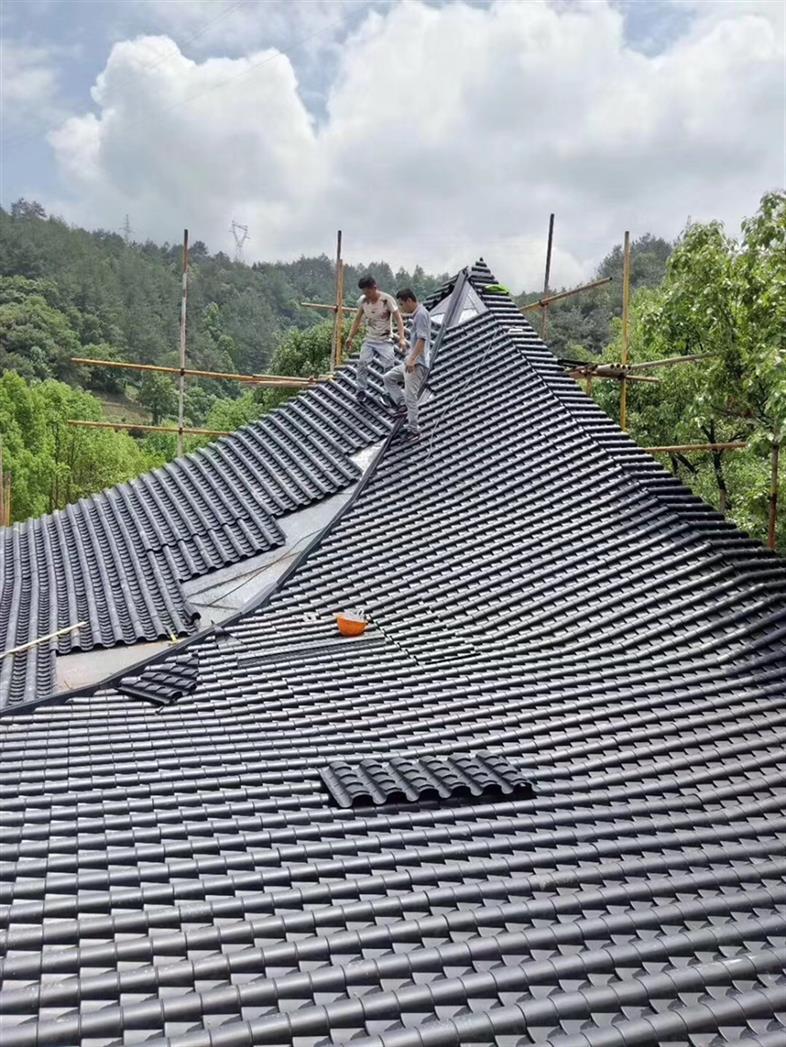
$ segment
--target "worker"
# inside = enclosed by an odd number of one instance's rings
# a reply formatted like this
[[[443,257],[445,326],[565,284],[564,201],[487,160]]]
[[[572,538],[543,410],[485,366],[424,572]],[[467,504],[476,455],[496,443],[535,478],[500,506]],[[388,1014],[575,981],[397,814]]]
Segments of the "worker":
[[[395,360],[391,338],[391,320],[395,319],[397,327],[399,344],[403,351],[407,346],[403,322],[397,301],[391,294],[380,291],[374,278],[370,275],[365,275],[358,282],[358,287],[363,293],[349,335],[346,346],[347,353],[351,352],[354,340],[362,323],[366,324],[366,333],[357,362],[357,399],[362,403],[368,399],[368,374],[371,361],[377,356],[384,367],[389,368]]]
[[[385,387],[399,414],[407,416],[407,423],[403,436],[412,444],[420,439],[418,419],[418,397],[425,381],[430,361],[431,323],[429,314],[425,307],[417,301],[415,293],[408,287],[397,292],[396,296],[402,311],[411,318],[409,350],[403,363],[388,370],[383,377]]]

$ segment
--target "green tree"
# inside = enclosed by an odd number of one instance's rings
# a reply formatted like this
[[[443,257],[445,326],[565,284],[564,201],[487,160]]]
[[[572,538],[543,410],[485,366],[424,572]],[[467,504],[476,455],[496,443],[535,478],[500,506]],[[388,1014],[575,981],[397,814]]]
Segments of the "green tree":
[[[631,318],[631,358],[638,361],[681,355],[700,355],[696,363],[658,370],[660,385],[631,384],[629,395],[629,429],[639,442],[646,445],[747,441],[747,449],[739,455],[712,451],[700,456],[672,455],[671,466],[692,487],[760,539],[767,539],[771,477],[786,430],[786,193],[768,193],[763,199],[758,214],[744,223],[740,241],[728,236],[719,222],[688,226],[671,256],[664,281],[655,291],[641,291],[633,298]],[[619,392],[597,382],[597,399],[616,417]],[[615,363],[621,359],[621,335],[617,326],[617,335],[604,356]],[[778,517],[778,542],[786,544],[786,512]]]
[[[73,374],[74,368],[70,361],[71,356],[79,355],[81,347],[78,337],[64,313],[50,306],[42,294],[31,293],[0,305],[0,368],[17,370],[31,378],[64,377]]]
[[[177,408],[177,394],[174,382],[163,374],[155,372],[147,372],[140,386],[137,398],[140,404],[146,407],[150,412],[153,425],[160,425],[163,418],[173,413]]]
[[[12,476],[13,519],[18,521],[53,510],[103,488],[132,478],[161,462],[143,451],[134,439],[124,433],[79,428],[68,425],[70,419],[96,420],[101,418],[101,404],[93,397],[58,381],[28,382],[16,372],[9,371],[0,376],[0,432],[3,442],[4,470]]]

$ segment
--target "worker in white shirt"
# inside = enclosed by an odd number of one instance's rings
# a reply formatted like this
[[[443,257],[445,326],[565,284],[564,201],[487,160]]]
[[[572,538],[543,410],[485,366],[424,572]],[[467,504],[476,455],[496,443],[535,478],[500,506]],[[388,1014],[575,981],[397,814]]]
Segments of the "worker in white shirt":
[[[357,362],[357,398],[362,404],[368,397],[368,375],[370,364],[376,355],[385,368],[389,368],[396,362],[391,341],[391,321],[395,320],[401,349],[406,349],[405,331],[398,303],[394,297],[380,290],[371,274],[358,280],[358,287],[363,293],[346,344],[347,353],[351,352],[353,342],[362,323],[366,324],[366,333]]]

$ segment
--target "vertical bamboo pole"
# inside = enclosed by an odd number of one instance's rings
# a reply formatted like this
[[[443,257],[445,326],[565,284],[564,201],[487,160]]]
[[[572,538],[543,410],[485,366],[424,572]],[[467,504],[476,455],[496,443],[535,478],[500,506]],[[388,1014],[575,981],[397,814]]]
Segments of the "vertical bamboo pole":
[[[182,290],[180,322],[179,357],[180,367],[178,401],[178,455],[182,455],[184,451],[184,439],[183,435],[184,421],[184,403],[186,352],[186,335],[188,276],[188,230],[185,228],[183,241]]]
[[[343,302],[342,281],[342,231],[338,229],[337,234],[336,265],[336,292],[334,322],[334,329],[331,360],[331,373],[339,365],[341,350],[339,308]]]
[[[343,362],[344,312],[343,297],[344,299],[344,287],[346,264],[342,261],[340,266],[339,283],[336,312],[337,332],[336,340],[337,350],[337,367],[341,366]]]
[[[627,367],[629,360],[629,312],[630,290],[630,234],[627,230],[624,235],[623,262],[623,302],[622,325],[623,342],[622,351],[622,367]],[[620,421],[621,428],[625,431],[627,430],[627,400],[628,384],[624,375],[621,382]]]
[[[768,535],[768,547],[772,550],[776,550],[776,530],[779,483],[778,470],[779,472],[780,441],[774,441],[772,448],[772,463],[769,518]]]
[[[549,220],[546,260],[543,296],[544,298],[548,297],[552,254],[553,236],[555,215],[551,212]],[[548,305],[543,305],[542,310],[541,337],[545,341],[547,335],[548,323]]]
[[[4,507],[5,509],[5,525],[10,527],[12,519],[12,473],[8,471],[5,475]]]
[[[3,446],[2,436],[0,436],[0,526],[6,526],[4,489]]]

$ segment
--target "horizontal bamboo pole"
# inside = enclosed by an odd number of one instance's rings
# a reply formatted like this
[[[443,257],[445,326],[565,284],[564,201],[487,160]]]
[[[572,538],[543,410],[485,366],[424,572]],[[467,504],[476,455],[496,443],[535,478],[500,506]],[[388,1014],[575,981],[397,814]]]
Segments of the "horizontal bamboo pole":
[[[120,430],[136,430],[177,434],[180,430],[175,426],[160,426],[132,423],[120,423],[78,420],[68,420],[67,424],[78,427],[101,428]],[[182,432],[186,434],[216,436],[224,436],[231,435],[231,431],[223,431],[198,428],[183,427]]]
[[[260,385],[283,387],[307,388],[330,376],[317,376],[309,378],[275,375],[251,375],[208,371],[184,368],[182,372],[185,376],[244,382]],[[181,371],[180,367],[170,367],[159,365],[149,365],[99,359],[73,357],[71,362],[81,365],[98,366],[179,375]]]
[[[298,303],[303,307],[321,310],[327,310],[335,313],[337,310],[337,304],[330,304],[311,302],[302,302]]]
[[[712,357],[717,354],[706,353],[704,354],[695,354],[663,358],[658,360],[645,361],[639,363],[627,364],[628,368],[632,370],[648,370],[683,362],[691,362]]]
[[[4,658],[8,656],[28,650],[41,643],[59,636],[76,630],[85,626],[87,623],[83,621],[70,626],[65,627],[13,648],[0,653],[0,659]]]
[[[745,448],[748,444],[745,442],[727,442],[723,443],[688,444],[676,445],[650,446],[641,448],[654,453],[716,451],[737,450]]]
[[[544,308],[552,303],[582,292],[604,285],[612,281],[612,277],[606,277],[551,296],[543,298],[537,301],[524,306],[519,307],[521,312],[525,313],[540,308]]]
[[[591,365],[586,368],[573,368],[567,372],[569,376],[575,378],[586,378],[621,381],[624,379],[635,382],[660,383],[660,379],[648,376],[643,376],[627,374],[622,370],[597,370]]]

